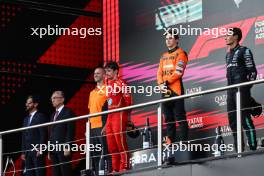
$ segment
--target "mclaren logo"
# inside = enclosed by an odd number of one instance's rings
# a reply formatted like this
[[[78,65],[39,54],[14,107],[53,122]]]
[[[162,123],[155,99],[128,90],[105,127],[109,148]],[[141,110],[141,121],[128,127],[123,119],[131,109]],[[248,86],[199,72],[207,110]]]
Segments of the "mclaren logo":
[[[240,4],[243,0],[234,0],[234,1],[236,5],[238,9]]]

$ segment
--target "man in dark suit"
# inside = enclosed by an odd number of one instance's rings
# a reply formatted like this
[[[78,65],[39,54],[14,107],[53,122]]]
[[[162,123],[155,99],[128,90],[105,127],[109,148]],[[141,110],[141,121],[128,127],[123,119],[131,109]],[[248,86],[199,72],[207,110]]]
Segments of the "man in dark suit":
[[[49,152],[49,158],[51,159],[52,165],[57,165],[52,167],[52,175],[55,176],[69,176],[72,174],[71,167],[71,154],[70,147],[66,147],[71,145],[69,144],[74,140],[75,122],[67,122],[69,123],[64,123],[53,125],[50,127],[49,142],[54,145],[59,144],[63,144],[62,150],[58,150],[52,151]],[[62,120],[74,117],[75,116],[71,109],[68,108],[64,106],[64,99],[65,101],[64,93],[61,91],[54,91],[51,98],[52,103],[53,107],[57,110],[51,115],[51,122],[55,121]]]
[[[36,128],[28,130],[23,131],[22,136],[22,151],[24,151],[21,156],[22,160],[25,160],[26,173],[24,174],[27,176],[31,176],[35,174],[37,176],[45,176],[45,168],[38,169],[34,169],[32,168],[44,167],[45,165],[45,155],[40,151],[36,151],[33,147],[34,144],[36,146],[42,144],[46,144],[47,140],[47,130],[46,126],[41,128]],[[39,98],[36,96],[30,96],[27,98],[26,105],[26,110],[27,110],[29,114],[24,120],[23,127],[26,127],[35,125],[47,122],[47,119],[45,115],[39,112],[38,113]]]

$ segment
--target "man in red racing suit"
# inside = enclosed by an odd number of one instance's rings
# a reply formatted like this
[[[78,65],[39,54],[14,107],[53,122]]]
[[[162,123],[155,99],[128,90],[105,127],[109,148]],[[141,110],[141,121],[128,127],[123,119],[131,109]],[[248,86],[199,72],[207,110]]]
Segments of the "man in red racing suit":
[[[128,111],[118,112],[109,114],[107,120],[106,125],[106,129],[105,129],[107,137],[107,141],[109,152],[112,156],[112,172],[121,172],[125,171],[129,169],[129,156],[128,151],[127,153],[128,148],[126,140],[126,128],[128,120]],[[130,94],[126,90],[126,83],[122,80],[118,78],[118,74],[119,68],[118,64],[115,62],[109,62],[105,67],[107,79],[106,84],[107,84],[108,108],[109,110],[129,106],[132,104],[132,99]]]

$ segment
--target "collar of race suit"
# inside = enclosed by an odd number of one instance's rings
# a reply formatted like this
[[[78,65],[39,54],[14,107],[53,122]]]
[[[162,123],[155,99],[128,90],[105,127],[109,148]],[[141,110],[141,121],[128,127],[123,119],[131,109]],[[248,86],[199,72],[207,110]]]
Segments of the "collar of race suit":
[[[168,54],[169,53],[175,52],[178,48],[178,46],[176,46],[176,47],[170,50],[168,50]]]
[[[233,49],[230,49],[231,52],[233,52],[237,50],[240,46],[238,43]]]

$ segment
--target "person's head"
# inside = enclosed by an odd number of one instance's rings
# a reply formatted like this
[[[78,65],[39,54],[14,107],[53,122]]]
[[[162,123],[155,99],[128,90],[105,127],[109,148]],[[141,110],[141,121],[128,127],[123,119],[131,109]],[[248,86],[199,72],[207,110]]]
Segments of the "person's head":
[[[118,75],[119,70],[119,66],[118,66],[117,62],[111,61],[112,62],[107,63],[105,67],[106,77],[111,80],[116,79]]]
[[[225,38],[226,44],[227,45],[235,45],[239,43],[242,38],[242,33],[241,29],[236,27],[233,27],[228,29],[228,33]]]
[[[31,95],[27,97],[26,104],[25,103],[26,107],[26,111],[28,111],[30,113],[36,111],[37,111],[38,107],[40,101],[38,96],[34,95]]]
[[[100,67],[97,67],[94,72],[94,80],[96,83],[101,82],[104,80],[105,72],[104,68]]]
[[[65,101],[64,92],[59,90],[58,91],[54,91],[51,97],[52,104],[54,108],[58,109],[60,106],[64,105],[64,99]]]
[[[168,49],[172,49],[178,46],[179,38],[180,37],[176,34],[174,34],[172,29],[170,30],[169,30],[166,36],[166,47],[167,45]]]

